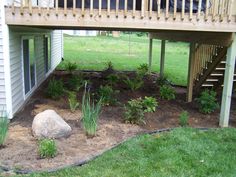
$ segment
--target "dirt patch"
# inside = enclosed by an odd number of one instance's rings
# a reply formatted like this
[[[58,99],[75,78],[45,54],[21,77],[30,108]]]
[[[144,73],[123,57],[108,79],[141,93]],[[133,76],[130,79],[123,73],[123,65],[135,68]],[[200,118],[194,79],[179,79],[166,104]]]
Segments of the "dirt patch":
[[[196,103],[186,103],[185,100],[186,89],[181,87],[176,87],[177,95],[177,99],[173,101],[159,100],[158,89],[153,83],[153,78],[145,79],[145,87],[139,91],[134,92],[128,91],[124,84],[118,83],[116,89],[121,91],[117,97],[120,103],[116,106],[103,107],[102,113],[99,120],[99,124],[97,136],[88,139],[83,130],[81,123],[81,118],[82,114],[80,109],[73,113],[70,112],[66,97],[56,101],[46,98],[44,92],[47,80],[32,97],[22,111],[17,114],[10,124],[8,137],[4,148],[0,148],[0,165],[9,167],[13,169],[30,170],[46,170],[59,167],[88,159],[96,155],[129,138],[141,133],[163,128],[170,128],[179,126],[178,118],[180,113],[185,110],[189,112],[190,118],[189,123],[191,127],[218,127],[219,117],[219,111],[209,115],[205,115],[198,112]],[[38,113],[48,109],[54,109],[72,128],[72,133],[70,137],[66,138],[57,139],[56,142],[58,149],[58,153],[56,157],[52,159],[40,159],[38,155],[37,140],[32,134],[31,127],[34,116]],[[159,105],[155,113],[145,113],[146,124],[140,125],[125,124],[122,119],[124,111],[123,105],[132,98],[144,97],[145,96],[153,96],[158,99]],[[101,84],[105,84],[106,80],[101,77],[100,73],[86,73],[84,76],[92,82],[92,91],[96,91]],[[235,109],[236,101],[233,97],[230,126],[236,126],[236,113]],[[66,82],[68,75],[61,72],[53,76],[63,79]],[[77,94],[81,102],[82,91]]]

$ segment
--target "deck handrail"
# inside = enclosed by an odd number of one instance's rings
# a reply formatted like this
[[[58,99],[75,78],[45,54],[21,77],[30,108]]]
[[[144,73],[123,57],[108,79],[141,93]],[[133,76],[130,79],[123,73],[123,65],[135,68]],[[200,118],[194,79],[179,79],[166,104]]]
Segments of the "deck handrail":
[[[38,8],[38,14],[41,15],[42,9],[46,9],[48,16],[53,8],[56,12],[55,15],[58,15],[58,10],[63,10],[65,16],[67,15],[68,9],[73,9],[73,16],[79,15],[84,16],[87,8],[91,17],[97,15],[100,17],[105,13],[108,19],[112,10],[116,13],[116,17],[118,17],[119,12],[123,12],[123,17],[126,18],[128,13],[132,13],[133,18],[142,18],[146,17],[159,19],[162,14],[166,20],[170,19],[177,20],[178,17],[181,21],[187,20],[191,21],[194,17],[198,22],[201,18],[205,21],[211,20],[213,22],[222,22],[224,21],[229,22],[232,20],[232,16],[236,0],[216,0],[150,0],[38,0],[37,2],[34,0],[23,0],[17,1],[13,0],[11,7],[12,12],[13,16],[17,7],[21,9],[21,14],[27,13],[31,15],[33,13],[32,9]],[[95,8],[94,4],[99,5]]]

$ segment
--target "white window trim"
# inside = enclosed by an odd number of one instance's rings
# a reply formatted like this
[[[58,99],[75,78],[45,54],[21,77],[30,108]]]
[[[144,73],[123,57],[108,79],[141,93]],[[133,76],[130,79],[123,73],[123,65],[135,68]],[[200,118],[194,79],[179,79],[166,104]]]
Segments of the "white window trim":
[[[50,67],[48,71],[46,72],[45,70],[45,74],[46,78],[51,74],[52,70],[52,38],[51,34],[48,34],[44,35],[44,40],[46,37],[50,39],[50,57],[49,55],[50,59]]]
[[[24,100],[25,100],[31,96],[32,94],[36,89],[38,84],[37,79],[37,70],[36,63],[35,48],[36,50],[35,46],[36,48],[35,43],[35,37],[33,36],[22,36],[21,41],[21,57],[22,73],[23,89],[23,94]],[[31,82],[30,85],[30,90],[26,95],[25,92],[25,85],[24,70],[24,62],[23,47],[23,40],[25,40],[26,39],[33,39],[34,41],[34,56],[35,64],[34,62],[35,73],[34,78],[35,76],[35,84],[31,89]],[[31,79],[31,74],[30,76],[30,81]]]

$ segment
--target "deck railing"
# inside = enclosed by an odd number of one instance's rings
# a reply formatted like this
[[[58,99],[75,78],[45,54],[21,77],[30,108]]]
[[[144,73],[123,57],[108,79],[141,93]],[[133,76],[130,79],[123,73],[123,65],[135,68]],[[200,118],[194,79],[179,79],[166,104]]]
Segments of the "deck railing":
[[[164,17],[167,21],[167,19],[171,19],[175,20],[179,18],[183,20],[187,19],[191,21],[194,17],[198,20],[202,19],[206,21],[210,20],[215,21],[225,21],[223,20],[231,21],[233,12],[235,7],[235,0],[169,0],[36,0],[14,0],[11,5],[12,12],[14,15],[16,7],[20,7],[21,12],[22,16],[25,13],[33,14],[33,9],[37,9],[39,16],[42,12],[42,9],[49,14],[51,10],[55,9],[55,15],[58,15],[59,10],[63,10],[64,15],[67,15],[68,9],[72,10],[74,15],[85,15],[86,9],[88,9],[90,16],[98,15],[100,17],[105,14],[108,18],[113,10],[118,18],[122,11],[124,19],[128,13],[131,13],[133,18],[142,18],[147,17],[160,19],[158,18]]]

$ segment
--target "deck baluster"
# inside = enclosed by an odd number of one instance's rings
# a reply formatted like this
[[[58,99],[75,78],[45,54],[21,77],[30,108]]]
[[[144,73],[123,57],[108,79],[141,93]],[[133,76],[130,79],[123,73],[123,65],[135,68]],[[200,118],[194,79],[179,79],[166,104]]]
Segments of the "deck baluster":
[[[73,0],[73,16],[76,16],[76,0]]]
[[[56,12],[56,16],[58,16],[58,0],[55,0],[55,4]],[[40,9],[41,9],[41,7],[42,6],[38,5]],[[40,10],[40,11],[41,11],[42,10]]]
[[[133,14],[132,12],[133,18],[135,18],[136,12],[136,0],[133,0]]]
[[[107,0],[107,17],[110,17],[110,0]]]
[[[93,14],[93,0],[90,0],[90,15],[92,18]]]
[[[159,19],[160,18],[160,14],[161,8],[160,9],[161,1],[162,0],[157,0],[157,18]]]
[[[124,16],[126,19],[127,15],[127,0],[124,0]]]
[[[103,16],[101,14],[102,4],[102,0],[99,0],[99,17]]]
[[[145,0],[142,0],[141,9],[141,18],[144,18],[145,14]]]
[[[82,0],[81,5],[82,6],[81,9],[82,16],[84,17],[85,13],[85,0]]]
[[[181,14],[182,12],[181,16],[181,19],[184,20],[185,16],[185,0],[182,0],[182,9]]]
[[[67,16],[67,0],[64,0],[64,15]]]
[[[12,10],[12,15],[15,15],[15,5],[13,0],[11,8]]]
[[[169,0],[166,0],[166,11],[165,18],[168,19],[169,17]]]
[[[174,0],[174,10],[173,19],[175,20],[176,19],[177,7],[177,0]]]
[[[190,13],[189,20],[191,21],[192,20],[193,12],[193,0],[190,0]]]
[[[205,15],[205,21],[209,20],[208,19],[209,13],[209,0],[206,0],[206,4]]]
[[[116,0],[116,16],[118,19],[119,6],[119,0]]]
[[[199,22],[201,14],[202,0],[199,0],[198,2],[198,6],[197,19]]]
[[[152,12],[153,4],[153,0],[150,0],[149,3],[150,3],[149,8],[149,17],[151,20],[152,16]]]

